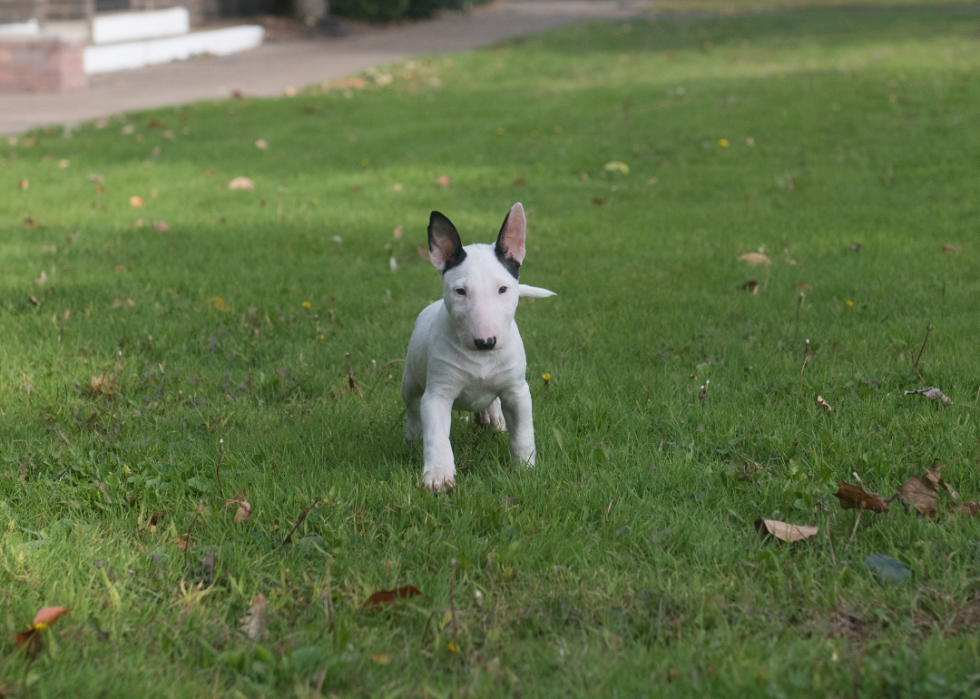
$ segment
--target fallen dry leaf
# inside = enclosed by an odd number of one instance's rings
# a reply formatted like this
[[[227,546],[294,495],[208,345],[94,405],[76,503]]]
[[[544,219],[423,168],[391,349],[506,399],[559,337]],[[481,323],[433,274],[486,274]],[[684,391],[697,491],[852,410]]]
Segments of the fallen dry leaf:
[[[188,543],[187,540],[183,539],[178,536],[175,536],[175,541],[180,551],[186,551]]]
[[[603,170],[610,172],[619,172],[623,174],[629,174],[629,166],[625,163],[617,161],[611,161],[613,162],[606,163]]]
[[[800,293],[809,293],[813,291],[813,287],[811,285],[804,283],[795,286],[794,290]]]
[[[265,625],[266,599],[263,594],[259,593],[252,600],[250,608],[243,619],[241,620],[242,624],[241,630],[249,640],[258,640],[263,636]]]
[[[401,184],[397,183],[393,185],[393,191],[398,192],[399,192],[403,191],[403,187]]]
[[[264,139],[258,139],[255,143],[256,148],[260,149],[264,149],[263,150],[268,148],[268,144],[266,140]]]
[[[153,513],[148,521],[148,527],[155,527],[168,513],[164,510],[158,510]]]
[[[942,251],[950,253],[960,253],[960,247],[948,244],[944,244],[942,247]]]
[[[40,285],[44,285],[45,284],[47,280],[47,276],[45,272],[41,271],[38,279],[35,280],[36,284]]]
[[[741,289],[744,291],[750,291],[754,295],[758,293],[759,286],[759,282],[755,280],[751,280],[742,285]]]
[[[18,181],[18,189],[25,192],[29,187],[29,179],[22,179]]]
[[[169,231],[170,227],[166,222],[162,221],[153,222],[152,226],[154,230],[160,232],[164,232]]]
[[[399,598],[407,598],[422,595],[421,591],[417,588],[411,585],[407,585],[391,590],[384,590],[376,592],[370,596],[363,606],[363,608],[371,611],[377,611],[386,606],[397,606]]]
[[[35,306],[39,306],[40,302],[34,295],[30,296],[30,300],[31,304]]]
[[[144,203],[143,198],[137,195],[133,195],[129,200],[130,205],[135,208],[143,207]]]
[[[247,499],[247,494],[244,490],[240,493],[235,495],[231,498],[225,498],[226,505],[225,510],[231,507],[239,504],[243,502]]]
[[[385,654],[372,654],[372,662],[379,664],[389,664],[389,656]]]
[[[850,246],[850,247],[853,251],[857,252],[861,250],[863,246],[861,243],[855,243]]]
[[[450,179],[449,177],[444,175],[445,176],[440,176],[437,181],[440,185],[444,187],[448,187],[450,184]]]
[[[771,260],[765,254],[754,252],[746,253],[737,258],[741,261],[747,262],[751,265],[756,266],[760,264],[771,265]]]
[[[514,184],[516,186],[526,186],[526,179],[522,176],[515,179]]]
[[[942,404],[950,404],[953,402],[937,388],[933,387],[926,388],[914,391],[905,391],[903,395],[921,395],[926,397],[931,401],[940,400]]]
[[[974,516],[980,513],[980,504],[974,501],[965,501],[951,511],[953,514],[965,516]]]
[[[398,225],[393,232],[393,238],[396,240],[401,239],[403,235],[403,225]]]
[[[241,502],[233,520],[234,523],[238,523],[248,521],[251,516],[251,505],[247,502]]]
[[[59,168],[64,169],[68,168],[70,164],[70,160],[64,159],[59,162]]]
[[[877,493],[867,491],[861,486],[855,486],[841,481],[834,496],[838,498],[842,509],[852,509],[867,510],[879,513],[887,513],[889,509],[889,501]]]
[[[253,181],[246,177],[236,177],[229,183],[228,188],[231,190],[246,190],[251,191],[255,189],[255,185]]]
[[[833,412],[833,409],[819,394],[816,399],[816,403],[817,407],[825,410],[829,412]]]
[[[32,218],[29,217],[22,220],[22,227],[26,229],[33,229],[37,228],[37,222]]]
[[[792,543],[808,539],[816,535],[819,531],[819,527],[812,525],[794,525],[774,520],[760,518],[755,521],[755,527],[763,537],[771,536],[781,541]]]
[[[57,607],[45,607],[38,611],[29,630],[15,634],[15,645],[20,648],[26,645],[25,654],[29,660],[35,659],[42,649],[41,637],[39,633],[55,623],[60,617],[70,612],[71,608]]]
[[[89,181],[97,183],[104,183],[105,179],[103,175],[94,173],[88,175],[87,178]]]
[[[580,179],[583,181],[587,181],[589,180],[589,176],[587,172],[581,172],[580,175]]]
[[[649,185],[654,185],[658,184],[658,179],[657,177],[653,177],[646,180],[646,184]]]
[[[430,254],[428,249],[426,245],[420,243],[417,247],[418,255],[424,260],[430,260]]]
[[[124,299],[120,298],[116,298],[113,302],[113,308],[127,307],[131,307],[135,306],[135,302],[131,298]]]
[[[905,503],[913,506],[919,514],[933,518],[937,513],[939,489],[944,488],[949,491],[955,502],[960,496],[941,478],[941,470],[945,465],[926,468],[926,473],[920,476],[915,476],[911,478],[898,489],[897,496]]]
[[[598,206],[599,205],[603,205],[605,200],[599,197],[595,197],[591,200],[593,204]]]
[[[126,271],[127,267],[124,265],[120,264],[115,267],[114,270],[115,273],[121,273]]]

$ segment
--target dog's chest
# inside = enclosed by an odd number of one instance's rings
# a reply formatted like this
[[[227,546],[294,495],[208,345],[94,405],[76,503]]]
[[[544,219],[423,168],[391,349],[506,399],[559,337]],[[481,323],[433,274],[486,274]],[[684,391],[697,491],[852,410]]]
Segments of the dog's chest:
[[[463,371],[459,388],[459,392],[454,402],[454,409],[471,412],[478,412],[486,409],[498,396],[504,383],[509,380],[509,373],[495,363],[486,365],[467,367],[468,371]]]

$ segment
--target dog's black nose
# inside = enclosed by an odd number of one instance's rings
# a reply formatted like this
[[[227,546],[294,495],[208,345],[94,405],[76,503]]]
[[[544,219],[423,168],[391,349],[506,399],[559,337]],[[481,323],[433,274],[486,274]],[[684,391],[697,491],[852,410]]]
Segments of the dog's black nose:
[[[475,339],[475,345],[478,350],[488,350],[493,349],[496,343],[496,336],[485,339]]]

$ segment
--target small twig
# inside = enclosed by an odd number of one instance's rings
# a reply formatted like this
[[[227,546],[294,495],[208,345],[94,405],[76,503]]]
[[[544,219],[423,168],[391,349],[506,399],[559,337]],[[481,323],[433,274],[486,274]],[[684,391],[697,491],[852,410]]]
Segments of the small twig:
[[[928,385],[922,376],[918,368],[918,365],[925,347],[932,326],[928,323],[926,333],[920,350],[917,357],[913,351],[912,358],[913,368],[924,386]]]
[[[186,537],[184,549],[184,567],[186,570],[188,555],[191,543],[191,531],[196,521],[204,506],[202,501],[197,505],[196,511],[191,523],[188,527],[186,533]]]
[[[314,695],[314,699],[320,699],[321,695],[322,688],[327,674],[327,670],[323,669],[318,673],[317,678],[317,686]]]
[[[835,572],[838,573],[838,570],[831,536],[829,511],[825,511],[826,519],[826,532],[832,558],[832,562]]]
[[[309,514],[311,510],[318,506],[320,503],[314,501],[302,514],[299,518],[290,532],[279,547],[281,547],[291,542],[291,537]]]
[[[610,500],[609,504],[604,514],[602,522],[600,526],[600,531],[602,531],[604,527],[605,522],[614,504],[614,500]]]
[[[348,379],[349,385],[352,395],[355,394],[359,397],[363,397],[363,394],[359,386],[354,373],[351,362],[350,354],[349,351],[346,355],[348,366]]]
[[[849,547],[853,543],[860,520],[863,508],[859,508],[857,516],[848,545]]]
[[[219,495],[223,496],[222,488],[221,483],[220,470],[223,458],[224,449],[223,446],[223,437],[219,441],[219,457],[216,466],[216,473]]]
[[[799,322],[800,313],[804,300],[805,294],[801,292],[799,295],[796,316],[796,322]]]
[[[802,365],[799,377],[799,390],[802,395],[802,381],[803,375],[808,359],[809,355],[806,355],[804,359],[803,365]]]

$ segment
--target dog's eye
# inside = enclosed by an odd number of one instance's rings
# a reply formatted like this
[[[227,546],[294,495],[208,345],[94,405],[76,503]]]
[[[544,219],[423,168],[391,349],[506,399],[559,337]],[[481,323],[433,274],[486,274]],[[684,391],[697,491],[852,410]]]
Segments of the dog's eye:
[[[461,288],[457,288],[455,291],[457,295],[462,296],[466,296],[466,292],[465,289]]]
[[[509,287],[503,286],[501,288],[500,286],[499,293],[501,294],[505,294]]]

